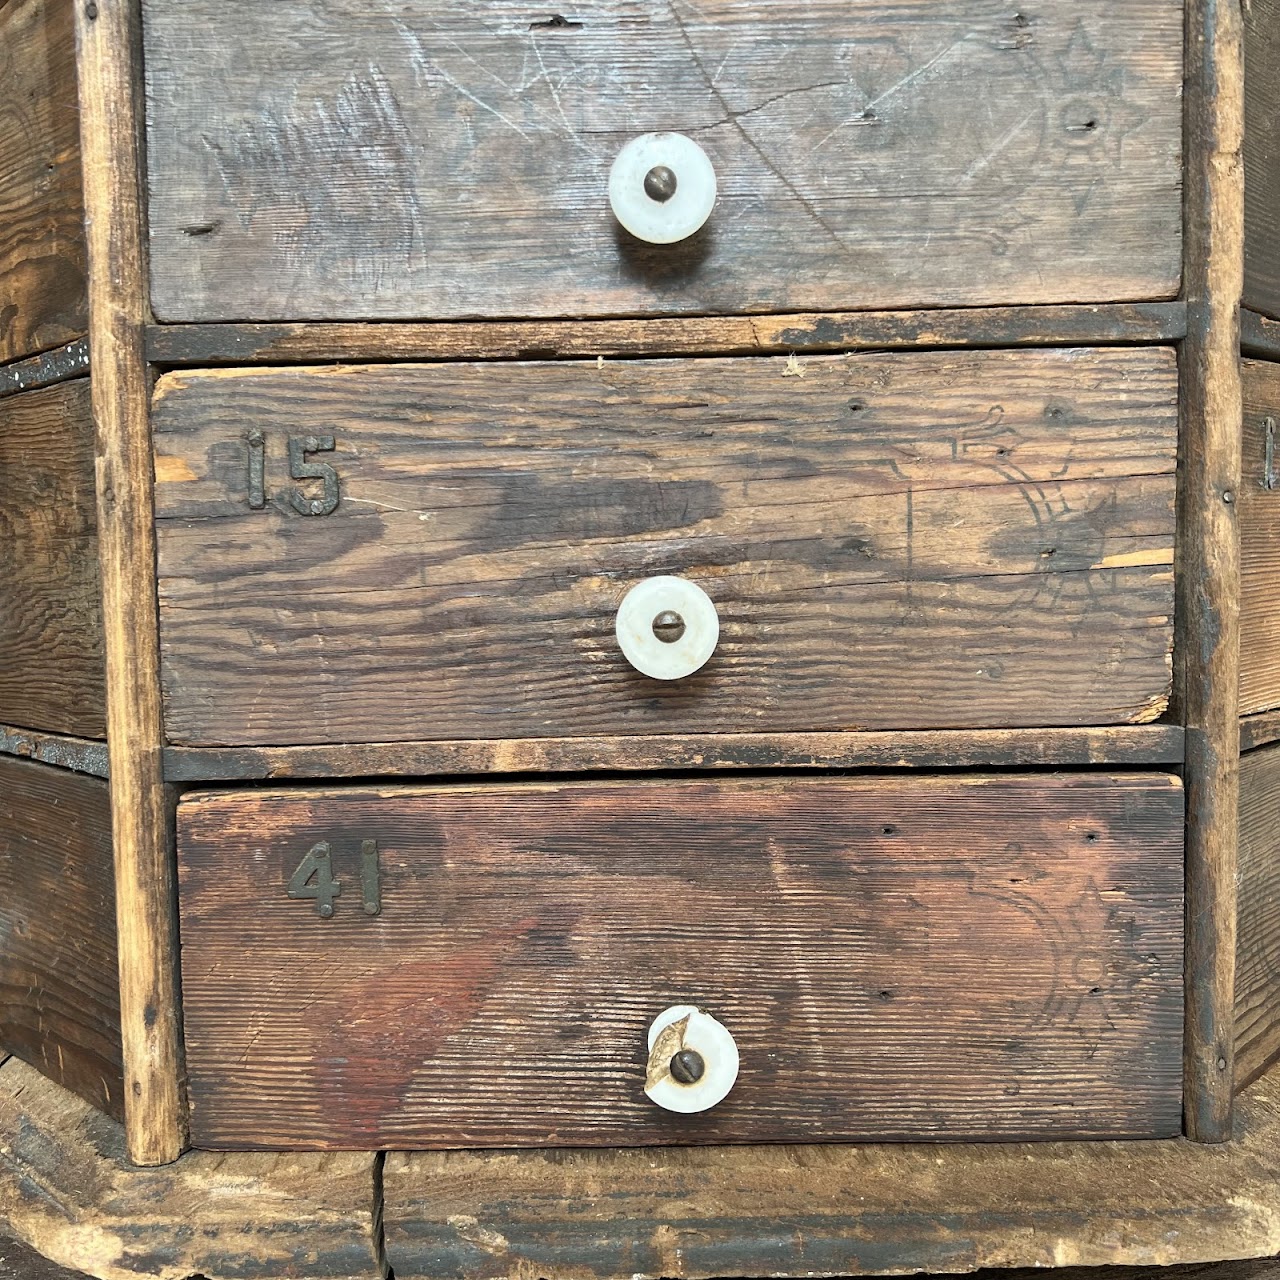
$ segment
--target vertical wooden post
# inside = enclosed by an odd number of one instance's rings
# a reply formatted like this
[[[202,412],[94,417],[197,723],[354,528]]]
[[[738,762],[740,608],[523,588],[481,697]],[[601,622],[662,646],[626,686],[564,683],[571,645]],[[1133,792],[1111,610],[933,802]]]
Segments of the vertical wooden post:
[[[127,1137],[131,1159],[141,1165],[163,1164],[176,1158],[185,1146],[176,968],[176,918],[170,808],[162,777],[162,739],[148,379],[142,332],[148,318],[146,254],[141,190],[140,21],[135,0],[71,0],[75,6],[88,255],[92,397],[96,428],[99,537],[104,616],[111,786],[115,859]]]
[[[1239,541],[1236,508],[1241,471],[1242,404],[1239,359],[1239,306],[1243,285],[1243,42],[1241,0],[1192,0],[1187,9],[1185,248],[1184,290],[1189,308],[1189,332],[1183,348],[1183,416],[1178,574],[1178,688],[1187,737],[1187,900],[1185,1066],[1185,1121],[1188,1137],[1201,1142],[1224,1142],[1231,1134],[1233,1083],[1233,1009],[1236,918],[1235,879],[1237,849]]]

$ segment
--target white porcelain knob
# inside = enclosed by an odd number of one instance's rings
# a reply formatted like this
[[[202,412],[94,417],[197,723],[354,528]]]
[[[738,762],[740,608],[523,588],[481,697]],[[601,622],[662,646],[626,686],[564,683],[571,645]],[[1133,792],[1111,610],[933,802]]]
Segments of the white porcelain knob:
[[[670,681],[683,678],[699,670],[714,653],[719,640],[719,618],[714,604],[706,593],[693,582],[674,576],[659,576],[642,581],[630,590],[619,608],[615,623],[616,637],[624,655],[635,669],[654,679]]]
[[[637,239],[654,244],[669,244],[684,240],[698,231],[707,222],[717,197],[715,172],[704,150],[690,138],[676,133],[647,133],[630,140],[618,154],[610,172],[608,188],[611,207],[620,224]]]
[[[739,1069],[739,1053],[733,1037],[719,1021],[693,1006],[672,1006],[653,1021],[648,1034],[649,1057],[646,1076],[645,1093],[657,1105],[671,1112],[690,1114],[706,1111],[720,1103],[734,1087]]]

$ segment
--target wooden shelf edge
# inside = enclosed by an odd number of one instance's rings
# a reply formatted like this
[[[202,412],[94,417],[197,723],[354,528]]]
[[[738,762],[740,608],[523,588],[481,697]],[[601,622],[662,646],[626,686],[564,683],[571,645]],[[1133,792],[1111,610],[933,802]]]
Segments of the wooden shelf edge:
[[[106,742],[38,731],[0,724],[0,755],[17,757],[105,779],[109,777],[109,756]]]
[[[15,1058],[0,1065],[0,1234],[15,1238],[60,1265],[111,1280],[121,1277],[237,1276],[247,1280],[273,1280],[285,1274],[322,1280],[380,1277],[374,1171],[380,1160],[372,1154],[188,1153],[173,1164],[144,1170],[128,1163],[123,1128]]]
[[[1148,1142],[634,1149],[597,1152],[444,1152],[388,1155],[384,1174],[387,1257],[399,1280],[445,1275],[534,1274],[550,1280],[633,1277],[810,1276],[969,1271],[981,1267],[1199,1263],[1271,1255],[1280,1250],[1280,1071],[1271,1071],[1241,1096],[1233,1141],[1219,1148],[1182,1141]]]
[[[8,364],[0,367],[0,399],[24,392],[49,386],[88,374],[90,370],[90,359],[88,339],[82,338],[65,346]]]
[[[379,362],[420,360],[527,359],[811,353],[865,350],[1170,343],[1187,334],[1187,306],[1181,301],[1087,305],[1076,304],[776,315],[633,319],[411,322],[308,322],[148,325],[145,352],[152,363],[170,368],[308,362]]]
[[[1248,308],[1241,308],[1240,314],[1241,336],[1241,351],[1245,356],[1272,361],[1280,360],[1280,322]]]
[[[1214,1147],[1167,1141],[663,1148],[586,1151],[450,1151],[378,1156],[371,1153],[189,1152],[172,1165],[144,1170],[127,1163],[122,1128],[23,1064],[0,1056],[0,1230],[58,1263],[102,1277],[208,1274],[263,1280],[288,1272],[315,1280],[380,1278],[379,1212],[385,1222],[387,1258],[400,1280],[445,1276],[538,1275],[549,1280],[735,1276],[852,1276],[923,1270],[956,1273],[983,1267],[1161,1265],[1270,1257],[1280,1251],[1280,1066],[1261,1077],[1239,1099],[1232,1142]]]
[[[557,772],[805,768],[914,769],[1123,766],[1160,768],[1180,765],[1184,758],[1184,732],[1180,726],[1160,724],[1093,728],[1013,729],[573,738],[224,748],[168,747],[164,754],[165,778],[172,783],[379,777],[419,777]]]
[[[1240,717],[1240,751],[1247,752],[1280,741],[1280,709],[1272,709]]]

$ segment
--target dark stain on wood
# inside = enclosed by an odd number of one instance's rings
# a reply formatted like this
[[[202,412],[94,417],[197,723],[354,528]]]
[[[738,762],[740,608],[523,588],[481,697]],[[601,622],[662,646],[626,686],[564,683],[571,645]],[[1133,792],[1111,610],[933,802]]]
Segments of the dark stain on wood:
[[[0,207],[5,215],[0,223],[0,365],[70,342],[86,333],[87,313],[74,34],[70,0],[17,0],[0,11]]]
[[[792,4],[761,0],[748,10],[728,0],[648,11],[614,0],[593,2],[573,31],[537,27],[526,4],[496,0],[479,20],[471,3],[376,7],[353,0],[200,0],[180,6],[148,0],[145,14],[153,299],[160,319],[182,321],[591,316],[1130,300],[1176,297],[1180,279],[1180,187],[1183,6],[1176,0],[1089,0],[1043,8],[1011,35],[1009,8],[979,0]],[[654,249],[621,235],[607,206],[607,173],[621,146],[638,132],[666,130],[694,136],[718,170],[719,202],[704,232],[681,244]]]
[[[0,758],[0,1033],[5,1049],[29,1062],[47,1076],[119,1119],[123,1113],[123,1076],[121,1058],[114,882],[108,785],[98,779],[11,758]]]
[[[1254,1080],[1280,1053],[1280,747],[1273,746],[1248,754],[1241,760],[1239,878],[1239,916],[1236,959],[1236,1080],[1240,1087]]]
[[[219,1148],[576,1145],[1032,1136],[1172,1136],[1181,1116],[1182,791],[1169,776],[1025,775],[1002,777],[621,783],[193,794],[179,806],[184,1005],[194,1144]],[[696,1003],[722,1019],[738,1040],[744,1064],[736,1090],[715,1110],[688,1118],[661,1112],[642,1095],[648,1023],[669,1004]],[[331,920],[285,889],[307,850],[325,840],[342,888]],[[363,840],[378,841],[383,911],[370,918],[359,907],[358,859]]]
[[[1173,351],[1103,349],[581,364],[443,365],[170,374],[160,383],[154,412],[163,672],[169,740],[178,745],[248,745],[832,730],[1100,724],[1158,719],[1169,695],[1177,385]],[[665,572],[688,577],[707,589],[721,614],[721,647],[700,674],[671,685],[649,680],[630,669],[613,636],[615,610],[635,581]],[[309,519],[294,510],[286,439],[333,436],[335,449],[313,455],[336,469],[342,494],[334,515]],[[247,431],[265,433],[268,500],[261,511],[249,504]]]
[[[0,754],[29,759],[101,778],[109,777],[109,754],[106,742],[43,733],[0,724]]]
[[[0,400],[0,557],[6,568],[0,583],[0,723],[83,738],[105,737],[105,692],[94,467],[95,450],[88,381],[82,379]]]

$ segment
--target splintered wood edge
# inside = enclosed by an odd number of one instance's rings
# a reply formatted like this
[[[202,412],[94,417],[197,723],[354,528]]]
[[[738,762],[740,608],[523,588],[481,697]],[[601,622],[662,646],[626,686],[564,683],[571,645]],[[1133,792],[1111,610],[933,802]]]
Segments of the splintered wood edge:
[[[246,365],[293,362],[584,358],[665,355],[703,356],[957,347],[992,347],[1171,343],[1187,333],[1187,304],[1176,301],[1101,305],[1051,305],[741,316],[575,320],[327,323],[322,322],[149,325],[146,331],[146,357],[159,366]]]
[[[53,734],[0,724],[0,756],[10,756],[34,761],[106,779],[109,775],[109,755],[106,742],[64,735]]]
[[[1280,1064],[1240,1096],[1234,1141],[1217,1148],[1184,1141],[797,1147],[682,1148],[532,1152],[443,1152],[388,1155],[384,1172],[387,1258],[399,1280],[472,1275],[537,1276],[547,1280],[641,1280],[648,1277],[839,1276],[927,1271],[964,1273],[982,1267],[1161,1265],[1271,1256],[1280,1250]]]
[[[189,1153],[174,1164],[153,1170],[128,1164],[123,1128],[18,1060],[0,1055],[0,1230],[57,1263],[104,1280],[186,1280],[196,1274],[211,1280],[272,1280],[288,1274],[314,1280],[381,1280],[377,1175],[380,1158],[372,1154]]]
[[[246,748],[169,747],[164,753],[165,775],[169,782],[242,781],[265,779],[487,775],[538,772],[602,770],[628,772],[662,769],[865,768],[918,769],[1002,767],[1165,766],[1183,763],[1185,734],[1179,725],[1160,724],[1098,728],[638,736],[445,742],[418,742]]]
[[[83,338],[62,347],[11,363],[0,367],[0,399],[26,391],[54,385],[88,373],[90,368],[89,346],[87,338]]]

